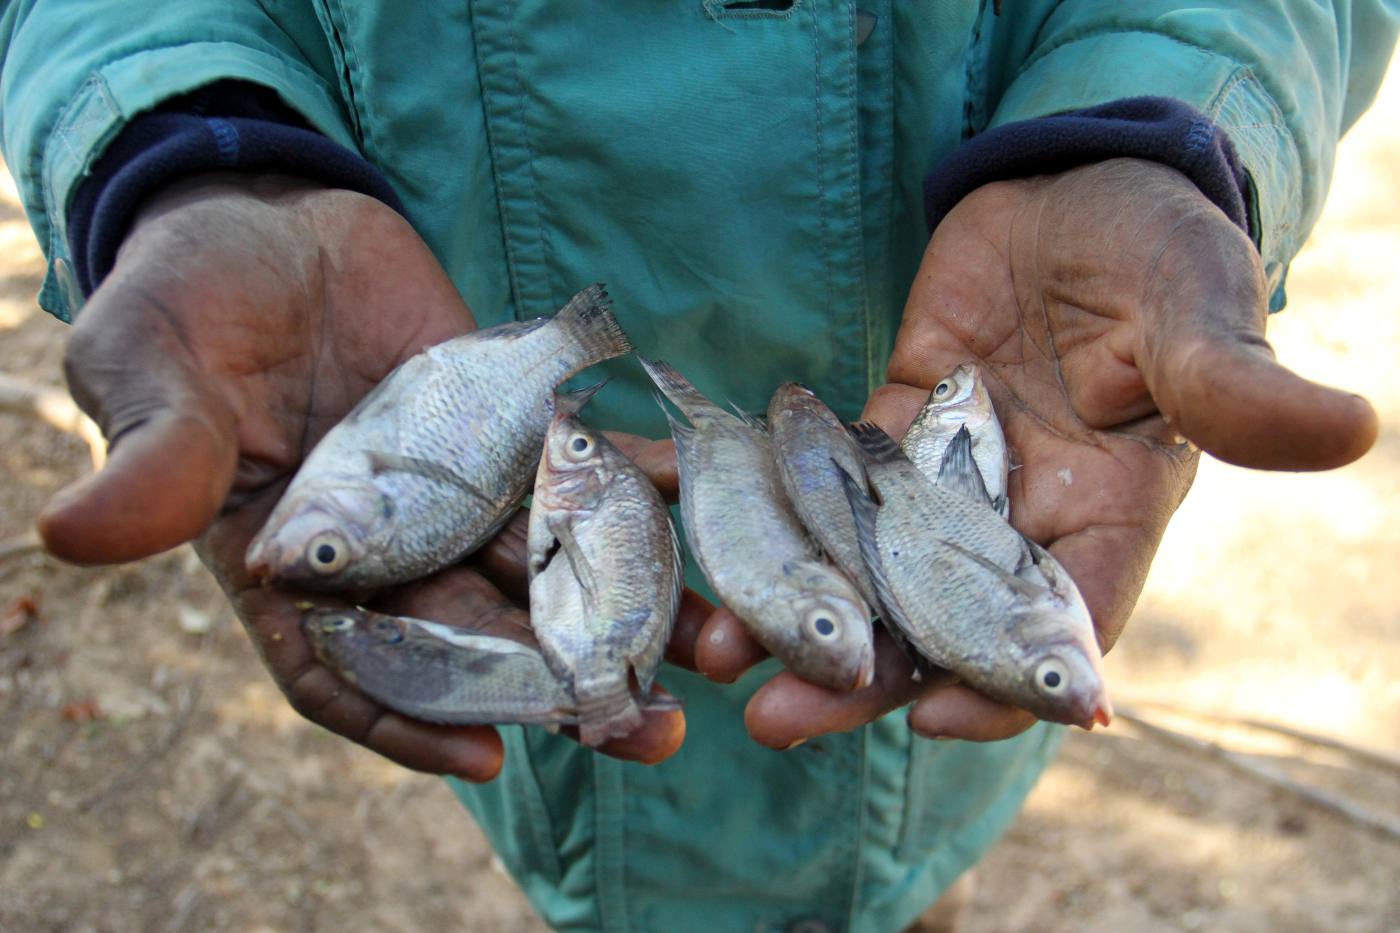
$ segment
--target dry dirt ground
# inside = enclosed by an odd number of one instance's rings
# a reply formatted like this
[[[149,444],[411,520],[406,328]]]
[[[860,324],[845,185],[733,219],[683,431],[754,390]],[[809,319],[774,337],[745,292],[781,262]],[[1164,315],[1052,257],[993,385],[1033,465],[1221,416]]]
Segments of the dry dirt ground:
[[[186,549],[127,567],[67,568],[36,554],[0,560],[0,631],[14,629],[25,600],[37,602],[37,618],[0,637],[0,930],[424,930],[535,931],[542,927],[441,782],[407,773],[299,719],[280,699],[203,569]],[[1135,618],[1109,664],[1118,702],[1400,821],[1400,772],[1274,735],[1179,715],[1160,705],[1233,717],[1263,717],[1400,757],[1400,366],[1400,68],[1377,106],[1343,144],[1328,211],[1290,276],[1290,309],[1270,324],[1280,357],[1307,374],[1361,391],[1378,405],[1385,429],[1375,451],[1348,469],[1325,475],[1263,475],[1203,461],[1194,492],[1172,525]],[[1400,930],[1400,846],[1211,760],[1152,739],[1122,718],[1104,733],[1074,735],[1012,829],[981,866],[968,931],[1282,930]],[[11,188],[0,193],[0,372],[58,386],[65,329],[33,307],[41,261]],[[90,468],[82,442],[31,420],[0,414],[0,541],[24,533],[46,497]]]

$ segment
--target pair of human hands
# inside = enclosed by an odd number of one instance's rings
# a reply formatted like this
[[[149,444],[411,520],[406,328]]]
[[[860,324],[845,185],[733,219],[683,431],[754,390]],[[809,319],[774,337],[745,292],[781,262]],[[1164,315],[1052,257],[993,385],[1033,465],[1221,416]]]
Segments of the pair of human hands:
[[[494,777],[504,760],[500,738],[490,727],[440,727],[410,720],[375,704],[318,663],[300,632],[296,595],[259,585],[245,570],[243,554],[298,466],[317,440],[396,365],[424,348],[474,328],[473,319],[435,258],[402,217],[376,200],[283,177],[209,175],[179,183],[150,201],[136,220],[111,273],[81,312],[64,361],[74,399],[99,423],[113,449],[104,469],[56,495],[39,517],[40,532],[52,554],[81,564],[134,560],[191,540],[228,595],[277,684],[301,714],[410,768],[480,781]],[[1304,381],[1276,363],[1263,337],[1266,295],[1258,256],[1248,239],[1183,176],[1154,163],[1118,159],[1048,176],[986,185],[960,201],[932,237],[908,301],[885,384],[870,399],[864,415],[900,437],[939,377],[969,358],[981,363],[1019,467],[1010,478],[1014,525],[1055,553],[1079,584],[1105,649],[1112,647],[1130,612],[1168,519],[1189,488],[1200,448],[1230,462],[1269,469],[1323,469],[1351,462],[1374,443],[1378,419],[1363,398]],[[959,685],[922,687],[900,652],[881,635],[874,683],[850,694],[834,693],[781,672],[756,692],[744,715],[753,739],[779,749],[820,733],[848,730],[911,702],[910,725],[922,735],[988,740],[1017,734],[1034,718]],[[488,546],[456,567],[381,595],[376,607],[520,637],[527,591],[523,512]],[[719,681],[731,681],[765,656],[734,615],[686,591],[667,657]],[[656,763],[673,753],[685,738],[684,712],[651,712],[641,731],[603,747],[617,757]],[[676,493],[675,458],[670,442],[614,436],[667,496]]]

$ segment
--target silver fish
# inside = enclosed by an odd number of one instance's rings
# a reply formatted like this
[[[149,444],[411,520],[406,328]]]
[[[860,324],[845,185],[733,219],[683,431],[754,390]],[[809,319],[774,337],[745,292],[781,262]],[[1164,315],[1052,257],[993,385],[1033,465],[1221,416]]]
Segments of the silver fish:
[[[1070,576],[1046,551],[1016,531],[993,510],[972,456],[969,431],[961,429],[950,443],[938,484],[925,477],[881,429],[862,423],[851,430],[867,457],[867,474],[880,504],[863,495],[855,481],[846,481],[862,551],[889,621],[929,660],[958,674],[966,683],[994,698],[1028,710],[1043,719],[1091,727],[1095,721],[1107,725],[1112,712],[1104,687],[1100,651],[1088,610]]]
[[[655,385],[690,421],[689,427],[668,415],[677,452],[682,516],[688,547],[717,595],[746,625],[759,642],[799,677],[834,690],[851,690],[871,683],[874,659],[870,612],[851,583],[838,570],[823,562],[781,489],[767,431],[750,418],[733,415],[714,405],[667,363],[641,361]]]
[[[415,719],[452,725],[522,723],[565,725],[577,722],[575,705],[568,691],[556,680],[540,653],[523,643],[418,619],[391,616],[360,609],[341,610],[319,609],[304,614],[301,628],[321,662],[375,701]]]
[[[607,440],[562,409],[552,419],[533,490],[528,536],[531,624],[553,673],[570,689],[579,711],[580,740],[590,747],[632,733],[644,720],[629,684],[629,672],[635,672],[641,695],[649,693],[673,626],[683,586],[681,552],[668,507],[645,474]]]
[[[554,318],[509,323],[464,335],[424,350],[395,369],[319,442],[306,460],[245,555],[250,573],[306,588],[353,592],[420,577],[451,563],[482,545],[500,528],[524,498],[554,409],[554,387],[583,368],[630,351],[630,344],[612,314],[609,299],[600,285],[577,294]],[[586,391],[569,402],[575,409],[591,394]]]
[[[936,385],[900,444],[903,451],[926,476],[936,481],[949,443],[960,428],[966,426],[971,434],[973,455],[983,480],[996,508],[1004,518],[1009,518],[1010,508],[1007,495],[1009,456],[1004,434],[979,369],[970,362],[959,366]]]
[[[854,583],[868,607],[878,607],[878,599],[860,553],[854,521],[837,465],[865,489],[865,477],[860,452],[837,416],[808,387],[786,382],[775,391],[768,408],[768,426],[771,436],[774,457],[782,487],[805,528],[818,540],[824,553]]]

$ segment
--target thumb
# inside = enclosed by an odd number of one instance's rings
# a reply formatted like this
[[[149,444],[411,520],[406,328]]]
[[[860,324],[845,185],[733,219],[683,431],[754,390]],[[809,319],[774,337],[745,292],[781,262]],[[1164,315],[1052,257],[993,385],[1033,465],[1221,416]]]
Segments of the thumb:
[[[71,389],[79,405],[101,425],[112,449],[103,469],[58,493],[39,514],[38,530],[49,551],[59,558],[78,563],[109,563],[133,560],[157,553],[199,536],[216,517],[233,482],[238,455],[234,415],[229,405],[215,393],[208,377],[198,369],[168,317],[127,309],[114,313],[101,307],[95,295],[69,344],[64,363]]]
[[[1136,361],[1157,407],[1176,431],[1216,458],[1238,465],[1271,470],[1323,470],[1341,466],[1359,458],[1376,442],[1379,420],[1370,403],[1360,396],[1306,380],[1278,363],[1265,337],[1264,285],[1256,260],[1253,275],[1241,275],[1240,253],[1253,248],[1237,229],[1215,225],[1177,240],[1193,244],[1181,258],[1190,264],[1189,275],[1173,275],[1164,268],[1149,290],[1147,315]]]

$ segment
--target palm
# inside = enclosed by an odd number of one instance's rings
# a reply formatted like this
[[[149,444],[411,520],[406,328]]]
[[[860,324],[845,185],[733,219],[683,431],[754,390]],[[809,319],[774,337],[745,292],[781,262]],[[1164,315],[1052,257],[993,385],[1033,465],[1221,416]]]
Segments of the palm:
[[[84,311],[68,353],[72,391],[115,443],[110,464],[97,478],[52,503],[41,522],[47,542],[61,556],[88,561],[132,559],[191,539],[224,587],[275,679],[297,709],[327,727],[415,768],[483,779],[500,767],[500,741],[490,728],[437,728],[392,714],[346,686],[317,662],[300,632],[296,595],[259,586],[243,566],[246,548],[307,453],[387,372],[420,350],[474,328],[472,316],[427,248],[398,215],[380,203],[351,193],[278,182],[204,180],[165,192],[138,222],[111,275]],[[532,642],[524,611],[523,515],[468,564],[380,595],[380,608],[462,624]],[[655,757],[672,751],[680,739],[662,724],[660,743],[655,729],[607,749],[631,757]]]
[[[1021,181],[978,191],[950,214],[931,243],[909,303],[889,369],[890,383],[918,386],[919,393],[886,391],[902,404],[895,418],[911,417],[934,383],[958,364],[972,358],[982,366],[1018,466],[1009,478],[1015,525],[1032,538],[1048,545],[1079,583],[1095,619],[1105,648],[1112,646],[1141,587],[1152,554],[1170,516],[1188,490],[1197,454],[1178,438],[1156,410],[1132,355],[1144,318],[1133,302],[1143,291],[1147,268],[1125,261],[1124,248],[1101,237],[1070,236],[1045,216],[1045,184]],[[1238,258],[1248,274],[1253,254],[1243,242]]]
[[[1259,259],[1248,240],[1180,174],[1150,163],[1117,159],[1046,177],[988,185],[970,194],[939,224],[911,291],[884,385],[872,396],[865,414],[899,437],[940,377],[970,358],[982,364],[1018,466],[1010,480],[1013,525],[1049,547],[1080,585],[1105,649],[1115,642],[1138,594],[1166,523],[1188,489],[1196,466],[1195,445],[1231,462],[1272,469],[1321,469],[1347,463],[1375,441],[1376,414],[1363,399],[1302,380],[1277,364],[1263,339],[1264,291]],[[992,702],[962,686],[919,688],[909,682],[909,665],[887,647],[874,686],[840,696],[781,674],[754,695],[745,717],[754,738],[776,748],[825,731],[849,729],[913,700],[909,723],[922,734],[993,740],[1014,734],[1034,722],[1028,713]]]

